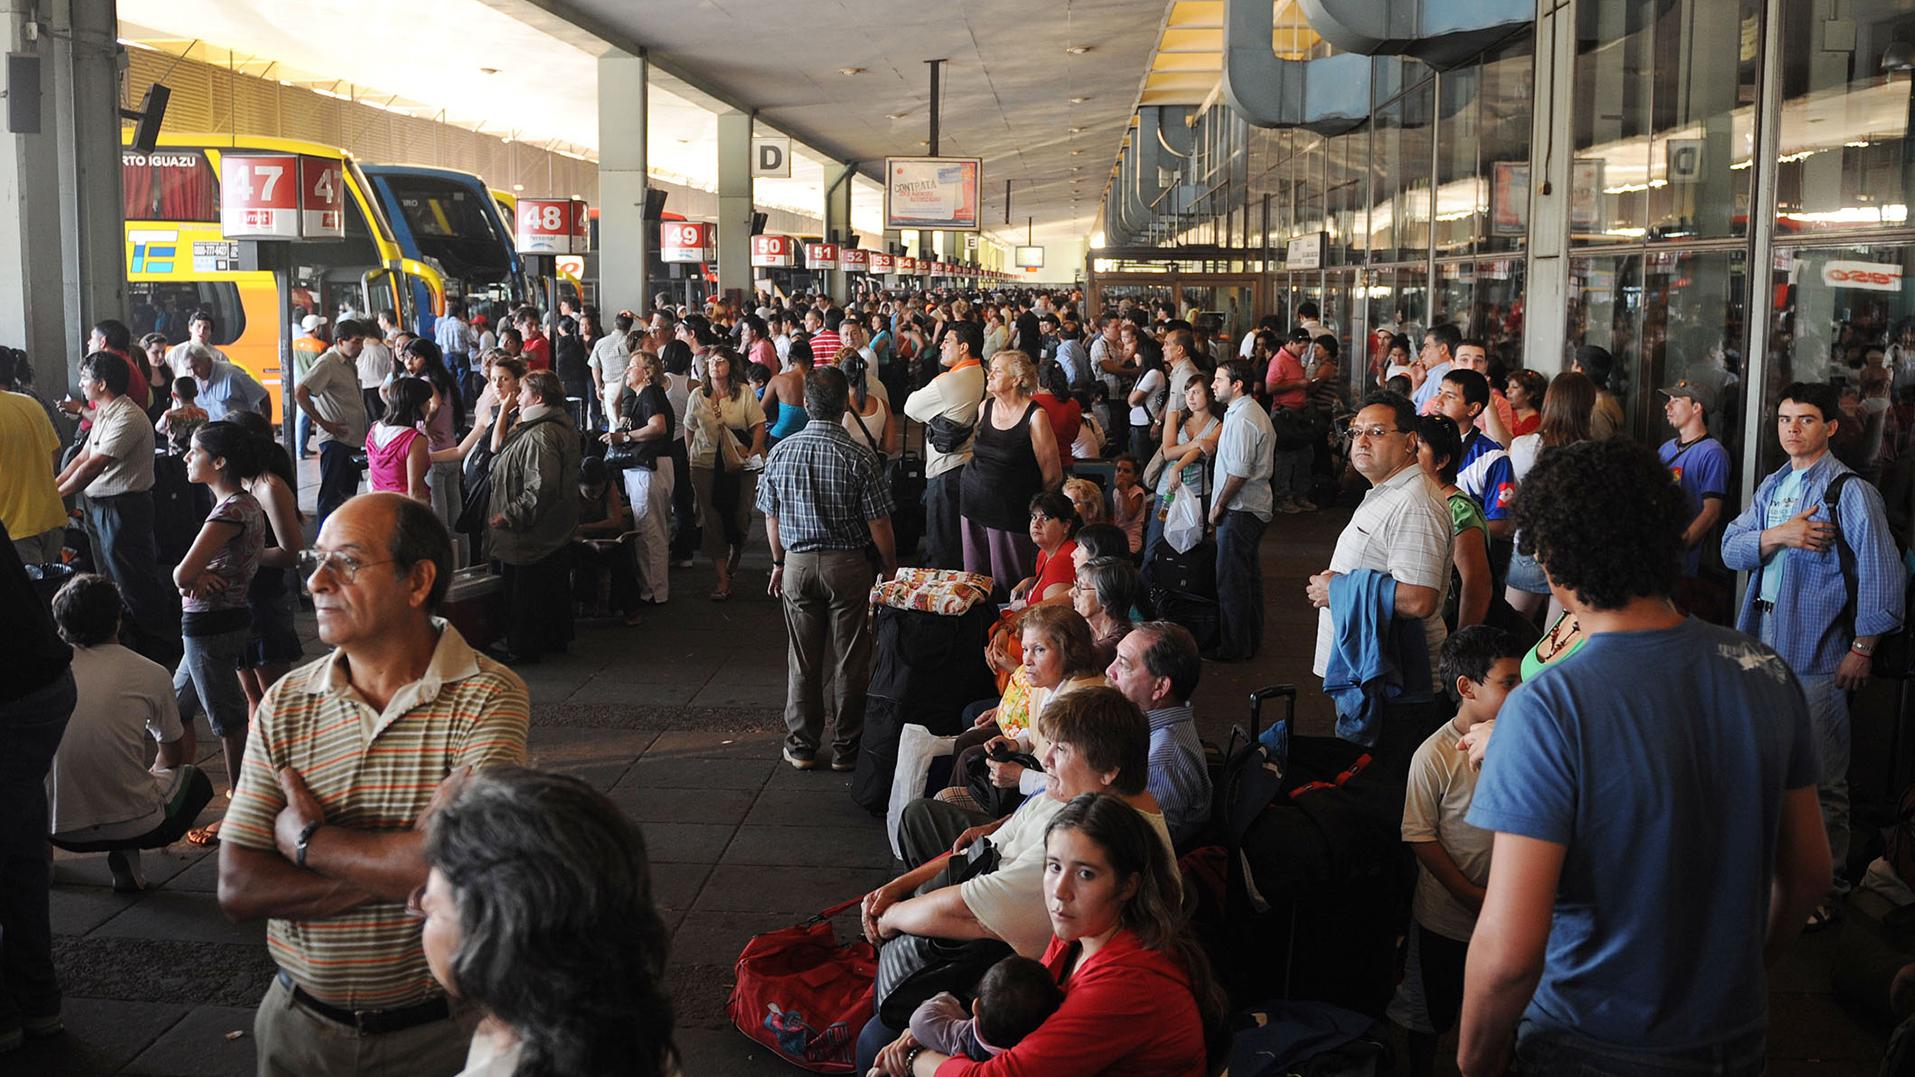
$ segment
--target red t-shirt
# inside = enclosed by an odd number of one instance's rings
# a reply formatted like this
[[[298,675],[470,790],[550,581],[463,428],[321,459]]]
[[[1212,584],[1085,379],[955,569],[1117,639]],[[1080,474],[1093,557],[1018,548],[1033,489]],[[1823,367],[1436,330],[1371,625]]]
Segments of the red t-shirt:
[[[1068,586],[1076,579],[1072,558],[1076,545],[1074,540],[1068,539],[1053,553],[1048,555],[1040,550],[1036,559],[1033,584],[1027,600],[1033,602],[1041,601],[1048,587],[1060,584]]]
[[[1065,992],[1060,1007],[1017,1044],[986,1063],[952,1057],[937,1068],[938,1077],[1034,1077],[1067,1073],[1084,1077],[1203,1077],[1206,1071],[1203,1023],[1185,972],[1170,954],[1143,949],[1131,931],[1121,929],[1097,952],[1066,972],[1075,945],[1053,938],[1042,959]]]
[[[1080,430],[1082,423],[1081,406],[1073,399],[1060,399],[1047,391],[1033,395],[1033,400],[1046,414],[1055,437],[1063,471],[1071,471],[1072,455],[1071,448]]]
[[[1540,427],[1541,416],[1539,411],[1526,418],[1518,417],[1511,424],[1512,437],[1521,437],[1537,431]]]
[[[552,369],[551,349],[549,339],[541,334],[534,334],[524,340],[520,357],[526,364],[528,371],[548,370]]]

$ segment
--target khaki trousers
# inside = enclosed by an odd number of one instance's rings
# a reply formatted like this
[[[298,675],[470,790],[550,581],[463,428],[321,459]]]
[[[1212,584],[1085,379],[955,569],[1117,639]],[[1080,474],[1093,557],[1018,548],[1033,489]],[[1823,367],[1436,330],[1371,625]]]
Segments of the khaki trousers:
[[[814,756],[821,746],[827,713],[835,724],[834,759],[848,763],[856,759],[864,720],[873,641],[867,604],[876,572],[862,550],[847,551],[787,552],[782,583],[790,669],[785,717],[788,730],[786,746],[799,756]]]
[[[284,981],[276,977],[255,1014],[254,1029],[259,1077],[380,1077],[452,1077],[463,1070],[477,1014],[454,1006],[452,1018],[380,1035],[362,1035],[298,1006]]]

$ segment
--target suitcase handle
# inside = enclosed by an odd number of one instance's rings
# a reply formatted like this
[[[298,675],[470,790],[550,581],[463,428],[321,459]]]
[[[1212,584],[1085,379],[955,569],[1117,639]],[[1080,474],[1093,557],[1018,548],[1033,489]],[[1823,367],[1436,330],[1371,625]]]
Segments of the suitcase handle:
[[[1279,684],[1254,690],[1250,693],[1251,739],[1256,739],[1261,733],[1261,712],[1264,701],[1273,698],[1283,698],[1285,706],[1285,720],[1295,726],[1293,722],[1297,696],[1297,690],[1294,684]]]
[[[860,904],[866,895],[860,894],[852,898],[828,908],[801,922],[798,926],[805,927],[824,922],[849,909]]]

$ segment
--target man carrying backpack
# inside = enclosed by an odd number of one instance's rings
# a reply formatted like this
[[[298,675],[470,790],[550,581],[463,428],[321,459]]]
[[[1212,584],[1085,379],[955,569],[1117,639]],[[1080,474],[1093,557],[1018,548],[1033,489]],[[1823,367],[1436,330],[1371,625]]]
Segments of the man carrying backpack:
[[[1879,493],[1828,450],[1830,439],[1839,426],[1839,394],[1833,385],[1796,383],[1785,388],[1778,409],[1777,434],[1790,462],[1763,480],[1750,507],[1727,527],[1721,545],[1725,566],[1752,573],[1735,627],[1777,651],[1800,681],[1809,706],[1819,762],[1818,798],[1834,864],[1833,893],[1808,918],[1809,929],[1825,927],[1839,915],[1836,903],[1849,889],[1845,868],[1850,833],[1847,773],[1851,748],[1847,694],[1867,681],[1877,640],[1902,627],[1905,577]]]

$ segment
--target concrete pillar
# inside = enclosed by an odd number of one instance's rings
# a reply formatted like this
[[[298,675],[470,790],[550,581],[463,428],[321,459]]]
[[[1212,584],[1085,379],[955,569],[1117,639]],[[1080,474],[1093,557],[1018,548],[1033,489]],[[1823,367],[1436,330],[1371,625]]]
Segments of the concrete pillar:
[[[1524,365],[1553,374],[1565,368],[1569,290],[1569,224],[1572,154],[1564,149],[1552,156],[1533,153],[1530,174],[1524,339]],[[1574,3],[1554,7],[1539,1],[1535,27],[1534,76],[1536,106],[1533,111],[1531,146],[1550,145],[1552,127],[1559,144],[1567,131],[1574,102],[1574,47],[1577,36]]]
[[[8,51],[41,58],[39,133],[15,134],[0,129],[0,204],[11,212],[0,212],[0,276],[12,285],[0,290],[0,340],[19,344],[33,359],[39,387],[55,395],[75,385],[74,371],[89,319],[125,316],[122,213],[117,113],[102,118],[73,99],[77,82],[88,84],[84,100],[97,106],[102,92],[108,107],[116,109],[114,4],[97,4],[104,12],[84,11],[85,42],[75,42],[68,0],[45,7],[30,0],[0,0],[0,30]],[[81,174],[104,191],[81,193],[74,179]],[[84,151],[71,143],[80,137],[106,141]],[[96,84],[102,69],[109,73],[103,90]],[[92,214],[82,232],[79,216]],[[104,41],[97,29],[105,21]]]
[[[62,286],[68,340],[82,340],[91,324],[105,318],[128,320],[119,106],[120,84],[116,5],[110,0],[67,0],[49,8],[54,64],[51,102],[57,119],[62,231]],[[77,348],[68,351],[77,378]],[[145,88],[140,86],[133,97],[136,105]]]
[[[718,228],[719,288],[721,293],[737,292],[749,300],[752,286],[752,271],[750,265],[750,225],[754,207],[753,183],[750,174],[750,148],[753,120],[749,113],[728,110],[717,115]]]
[[[828,242],[844,243],[852,232],[851,215],[852,192],[855,163],[847,163],[837,166],[827,166],[825,177],[825,194],[823,215],[825,238]],[[825,289],[836,301],[843,302],[849,299],[849,276],[841,269],[828,272],[825,279]],[[861,245],[867,247],[873,245],[874,237],[861,237]]]
[[[651,224],[644,217],[648,180],[648,59],[614,50],[598,60],[600,249],[598,256],[601,307],[608,315],[624,307],[642,314],[650,309]]]

